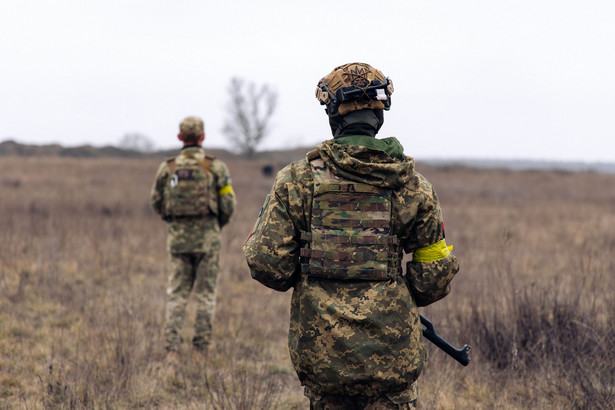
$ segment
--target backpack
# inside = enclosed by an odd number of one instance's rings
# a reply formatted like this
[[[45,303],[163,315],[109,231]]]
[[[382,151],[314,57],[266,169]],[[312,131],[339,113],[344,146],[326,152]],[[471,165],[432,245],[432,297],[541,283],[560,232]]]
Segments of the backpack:
[[[418,315],[411,313],[415,307],[401,272],[401,248],[397,237],[391,234],[392,203],[390,190],[362,183],[337,178],[319,157],[310,161],[314,182],[310,232],[302,232],[303,244],[300,252],[302,276],[296,288],[299,298],[299,310],[296,324],[298,337],[289,339],[292,359],[301,382],[316,392],[355,395],[380,395],[406,388],[419,377],[424,357],[420,334],[411,330],[417,326]]]
[[[207,155],[204,160],[197,158],[189,152],[183,151],[180,155],[186,158],[179,161],[175,158],[171,158],[166,161],[169,167],[169,176],[164,191],[164,214],[165,218],[185,217],[197,217],[207,215],[211,213],[210,209],[213,191],[214,178],[211,168],[211,164],[214,158]]]

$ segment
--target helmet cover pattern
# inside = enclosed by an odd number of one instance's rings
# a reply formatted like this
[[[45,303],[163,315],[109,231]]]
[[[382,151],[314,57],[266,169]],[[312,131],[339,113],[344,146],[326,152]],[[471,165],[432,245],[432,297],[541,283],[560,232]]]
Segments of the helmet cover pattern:
[[[204,133],[204,124],[203,120],[199,117],[195,116],[189,116],[182,120],[179,127],[181,136],[190,138],[191,137],[198,137]]]
[[[355,62],[339,66],[319,81],[316,90],[316,97],[322,105],[326,105],[328,116],[345,115],[355,110],[368,109],[380,109],[389,110],[391,102],[391,95],[394,89],[392,81],[380,71],[364,63]]]

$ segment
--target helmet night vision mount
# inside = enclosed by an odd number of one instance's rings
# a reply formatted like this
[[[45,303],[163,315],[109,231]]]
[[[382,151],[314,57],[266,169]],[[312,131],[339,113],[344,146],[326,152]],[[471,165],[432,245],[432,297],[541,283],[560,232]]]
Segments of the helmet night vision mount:
[[[378,109],[389,110],[391,103],[391,95],[394,89],[392,81],[378,70],[364,63],[350,63],[335,68],[331,73],[321,79],[317,85],[316,96],[321,105],[326,105],[326,111],[329,116],[344,115],[356,110],[367,109]]]

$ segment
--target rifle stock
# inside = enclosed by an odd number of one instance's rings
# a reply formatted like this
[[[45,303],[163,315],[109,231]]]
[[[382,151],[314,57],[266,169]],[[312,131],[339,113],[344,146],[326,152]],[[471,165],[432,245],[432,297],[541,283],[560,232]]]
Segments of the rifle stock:
[[[432,323],[426,318],[423,315],[419,314],[421,324],[426,327],[422,329],[423,336],[442,350],[457,361],[464,366],[467,366],[470,362],[470,358],[469,354],[471,350],[471,346],[465,344],[462,348],[458,349],[455,348],[440,336],[436,332]]]

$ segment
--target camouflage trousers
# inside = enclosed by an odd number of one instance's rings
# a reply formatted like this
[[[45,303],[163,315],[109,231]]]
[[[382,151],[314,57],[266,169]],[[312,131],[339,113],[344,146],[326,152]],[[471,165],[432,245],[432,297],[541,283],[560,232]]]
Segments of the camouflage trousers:
[[[381,396],[371,397],[358,395],[354,396],[349,396],[341,394],[328,394],[330,393],[318,394],[313,392],[308,388],[305,389],[305,394],[310,400],[310,410],[409,410],[417,408],[417,398],[418,394],[416,382],[407,389],[399,393]]]
[[[200,350],[205,350],[210,341],[215,310],[215,304],[216,290],[219,273],[219,247],[212,247],[208,253],[171,253],[169,257],[171,270],[167,291],[166,320],[164,333],[167,351],[178,350],[181,340],[180,333],[182,329],[187,303],[191,293],[194,292],[196,304],[196,315],[193,342],[194,347]]]

